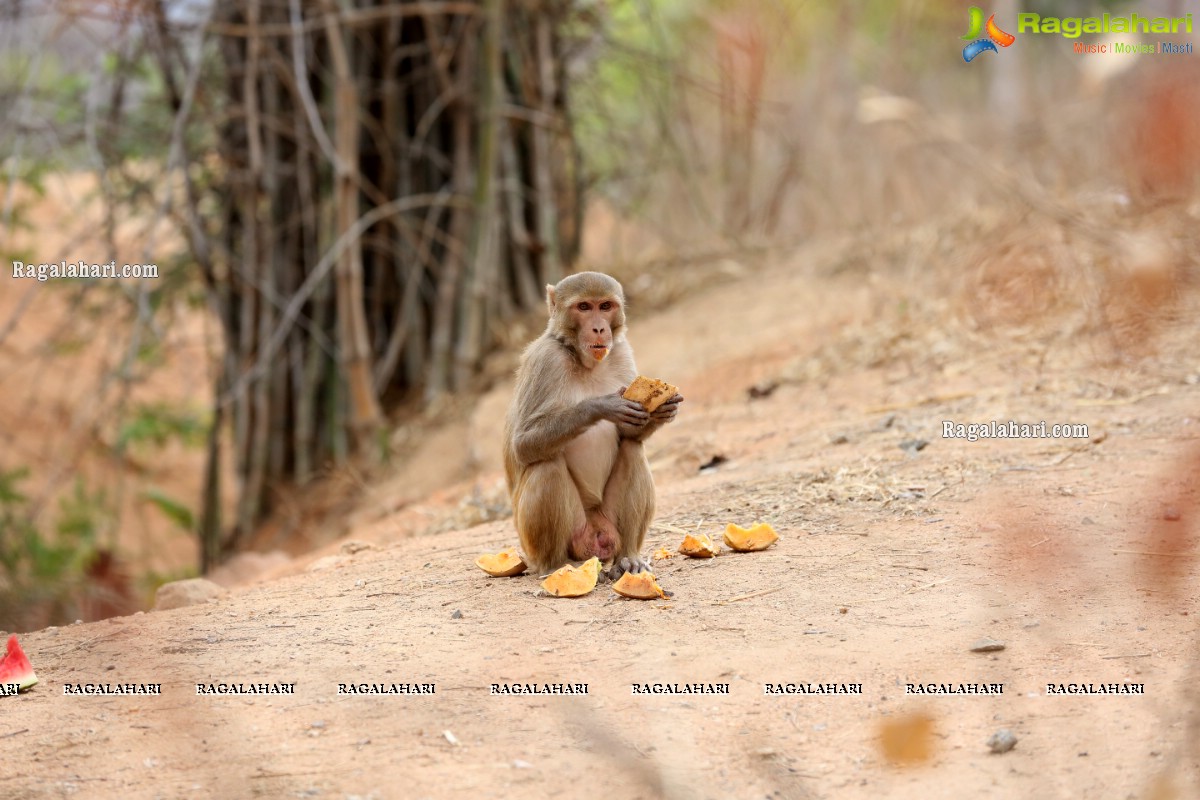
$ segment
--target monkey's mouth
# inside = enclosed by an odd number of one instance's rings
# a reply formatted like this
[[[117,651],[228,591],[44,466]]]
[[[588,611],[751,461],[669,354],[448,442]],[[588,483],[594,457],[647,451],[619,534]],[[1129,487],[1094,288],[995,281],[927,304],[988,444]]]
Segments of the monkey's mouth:
[[[607,345],[601,344],[590,345],[590,349],[595,360],[600,361],[606,357],[610,349]]]

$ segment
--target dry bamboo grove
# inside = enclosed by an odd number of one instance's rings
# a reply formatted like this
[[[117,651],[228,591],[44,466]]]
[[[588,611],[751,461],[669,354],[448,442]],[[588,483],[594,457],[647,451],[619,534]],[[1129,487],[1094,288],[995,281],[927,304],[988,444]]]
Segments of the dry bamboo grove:
[[[204,569],[218,561],[270,511],[276,487],[309,481],[323,466],[382,445],[384,410],[397,399],[418,396],[428,401],[467,386],[505,318],[541,303],[541,286],[557,279],[577,251],[581,184],[564,80],[568,25],[577,22],[570,2],[367,2],[252,0],[219,4],[203,26],[201,52],[212,95],[197,100],[190,125],[210,126],[216,153],[187,153],[206,165],[201,178],[188,177],[190,247],[204,274],[211,306],[220,320],[225,345],[217,388],[201,529]],[[238,490],[235,520],[220,520],[218,468],[226,441],[232,447]]]

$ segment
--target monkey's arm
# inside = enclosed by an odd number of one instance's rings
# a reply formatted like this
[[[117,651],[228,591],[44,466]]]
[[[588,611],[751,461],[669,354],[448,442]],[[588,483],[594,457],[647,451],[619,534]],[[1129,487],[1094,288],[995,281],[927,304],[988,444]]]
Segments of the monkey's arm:
[[[585,399],[574,405],[563,408],[541,408],[527,416],[513,435],[513,447],[517,459],[526,465],[554,458],[573,439],[598,421],[606,419],[615,423],[621,428],[628,426],[644,427],[650,415],[637,403],[624,399],[618,393]]]
[[[525,465],[547,460],[555,456],[573,439],[601,418],[599,410],[589,399],[570,407],[558,409],[543,409],[525,418],[520,427],[514,434],[513,445],[517,459]]]

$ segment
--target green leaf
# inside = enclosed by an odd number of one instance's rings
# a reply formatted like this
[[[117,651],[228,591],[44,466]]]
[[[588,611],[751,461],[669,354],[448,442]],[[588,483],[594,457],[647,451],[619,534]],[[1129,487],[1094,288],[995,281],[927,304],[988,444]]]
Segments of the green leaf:
[[[156,489],[150,489],[142,493],[142,498],[153,504],[181,528],[188,532],[193,532],[195,528],[195,521],[193,513],[186,505]]]

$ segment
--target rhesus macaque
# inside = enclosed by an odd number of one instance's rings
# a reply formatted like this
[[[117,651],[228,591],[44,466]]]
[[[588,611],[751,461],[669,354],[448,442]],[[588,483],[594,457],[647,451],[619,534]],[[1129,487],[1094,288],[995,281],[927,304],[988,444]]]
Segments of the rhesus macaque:
[[[515,392],[506,421],[504,460],[517,531],[528,562],[542,574],[571,561],[597,557],[602,561],[613,560],[612,577],[649,570],[649,563],[638,554],[655,511],[655,489],[642,444],[655,430],[674,419],[683,398],[677,393],[651,415],[638,403],[620,396],[637,375],[632,350],[625,337],[624,293],[619,281],[598,272],[581,272],[546,288],[550,319],[546,331],[525,350],[518,372]]]

